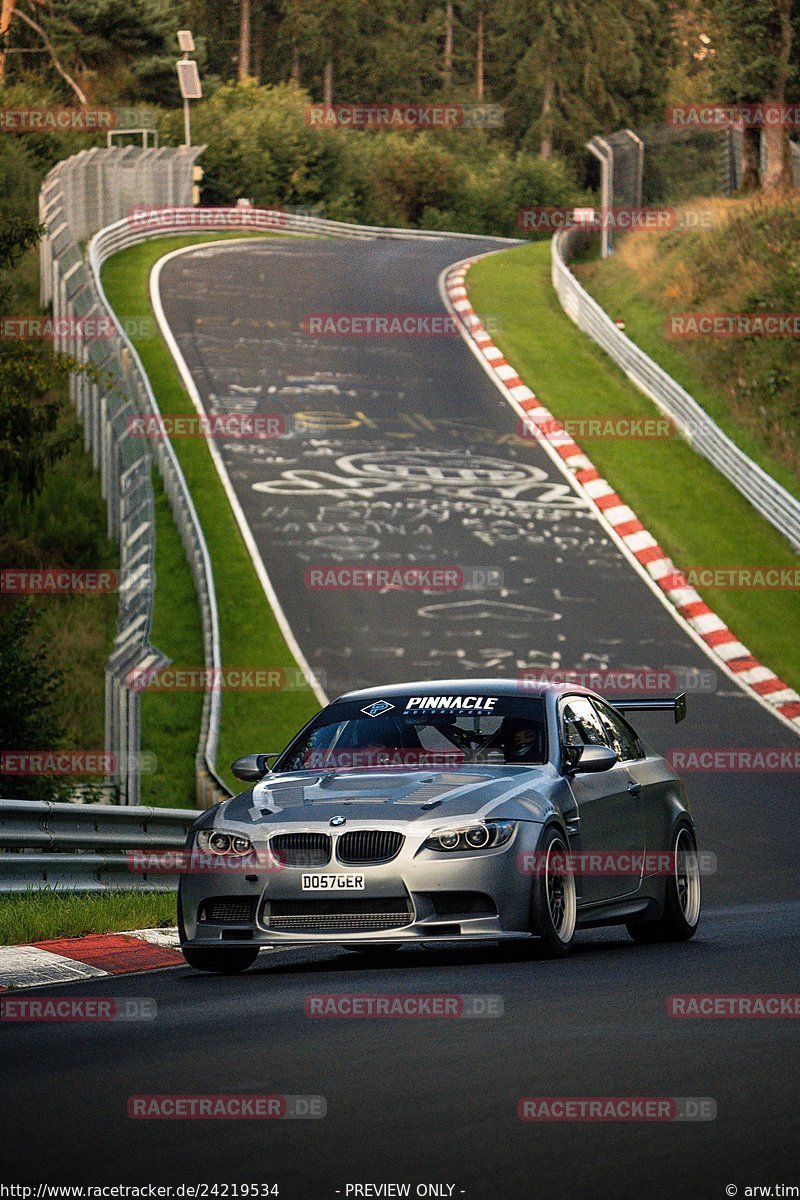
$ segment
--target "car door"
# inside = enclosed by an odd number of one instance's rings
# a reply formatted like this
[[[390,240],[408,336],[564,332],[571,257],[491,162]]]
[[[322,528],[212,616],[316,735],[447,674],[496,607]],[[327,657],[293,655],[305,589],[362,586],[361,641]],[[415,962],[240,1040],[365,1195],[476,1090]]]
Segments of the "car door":
[[[577,845],[572,846],[580,852],[579,904],[583,905],[616,898],[635,892],[640,885],[641,873],[632,862],[630,872],[626,868],[626,860],[643,853],[645,846],[645,822],[640,785],[629,769],[629,759],[624,758],[608,770],[595,773],[581,773],[579,769],[568,778],[579,816]],[[565,696],[559,704],[559,730],[563,748],[578,745],[602,745],[617,750],[607,727],[591,699],[585,696]],[[609,874],[602,871],[610,856],[616,856],[615,866]]]
[[[595,698],[593,703],[604,725],[611,745],[626,768],[632,780],[631,794],[636,797],[644,825],[644,843],[647,851],[667,850],[667,846],[662,844],[664,832],[665,781],[670,779],[663,760],[658,754],[648,753],[632,726],[612,705]]]

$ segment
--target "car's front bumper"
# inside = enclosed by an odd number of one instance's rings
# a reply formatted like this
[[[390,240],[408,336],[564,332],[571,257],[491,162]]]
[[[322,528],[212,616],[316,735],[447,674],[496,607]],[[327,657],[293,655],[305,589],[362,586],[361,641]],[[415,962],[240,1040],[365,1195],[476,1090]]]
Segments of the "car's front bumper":
[[[532,878],[520,869],[524,854],[535,848],[542,826],[534,822],[519,822],[509,844],[487,851],[450,854],[430,852],[409,836],[397,858],[386,864],[351,866],[332,862],[323,867],[290,867],[246,873],[200,873],[183,875],[180,886],[181,944],[189,948],[238,945],[371,944],[472,939],[502,939],[529,935]],[[301,875],[312,873],[364,875],[364,890],[349,892],[310,892],[301,888]],[[373,905],[396,911],[404,901],[408,917],[388,928],[369,925]],[[235,901],[250,910],[242,920],[218,919],[219,913],[230,914],[225,901]],[[361,909],[359,919],[347,911]],[[316,911],[321,917],[314,925]]]

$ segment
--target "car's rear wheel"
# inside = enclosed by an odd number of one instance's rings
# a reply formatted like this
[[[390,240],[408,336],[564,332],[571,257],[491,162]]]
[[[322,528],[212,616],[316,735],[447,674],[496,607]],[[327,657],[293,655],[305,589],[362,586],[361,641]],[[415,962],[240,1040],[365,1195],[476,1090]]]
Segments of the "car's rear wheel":
[[[258,947],[238,948],[219,949],[191,948],[184,948],[182,952],[189,966],[199,971],[223,974],[237,974],[243,972],[255,962],[259,952]]]
[[[568,953],[574,936],[577,912],[577,902],[575,882],[569,860],[569,850],[563,835],[554,825],[544,831],[538,849],[538,859],[542,866],[535,876],[532,903],[531,932],[541,940],[540,945],[549,957],[562,957]]]
[[[699,925],[701,902],[700,874],[695,836],[689,826],[681,825],[676,832],[672,846],[674,857],[674,870],[665,883],[666,895],[663,915],[655,921],[630,922],[627,926],[629,934],[636,942],[645,944],[675,941],[686,941],[693,937]]]

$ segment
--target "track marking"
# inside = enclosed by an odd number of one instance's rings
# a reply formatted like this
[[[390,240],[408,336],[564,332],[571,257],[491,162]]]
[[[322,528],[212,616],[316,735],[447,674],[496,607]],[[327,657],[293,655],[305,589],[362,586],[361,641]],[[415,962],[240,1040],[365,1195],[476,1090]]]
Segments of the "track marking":
[[[69,959],[60,954],[51,952],[35,945],[0,947],[0,988],[27,987],[80,981],[88,978],[106,976],[108,972],[94,966]]]

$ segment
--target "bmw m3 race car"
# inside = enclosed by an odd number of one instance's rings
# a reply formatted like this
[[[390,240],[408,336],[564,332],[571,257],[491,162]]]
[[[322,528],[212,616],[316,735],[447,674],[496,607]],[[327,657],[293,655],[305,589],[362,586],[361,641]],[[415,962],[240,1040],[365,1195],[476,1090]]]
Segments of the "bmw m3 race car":
[[[235,777],[253,786],[200,815],[187,840],[188,866],[178,888],[181,950],[191,967],[234,974],[253,964],[261,946],[335,944],[377,954],[409,944],[467,940],[537,939],[546,954],[565,955],[577,928],[622,923],[637,942],[688,940],[697,928],[700,912],[700,878],[694,826],[684,786],[663,757],[648,749],[622,713],[633,709],[671,709],[677,722],[685,715],[685,697],[610,702],[584,687],[547,683],[537,688],[502,679],[413,683],[349,692],[322,709],[280,754],[255,754],[233,763]]]

